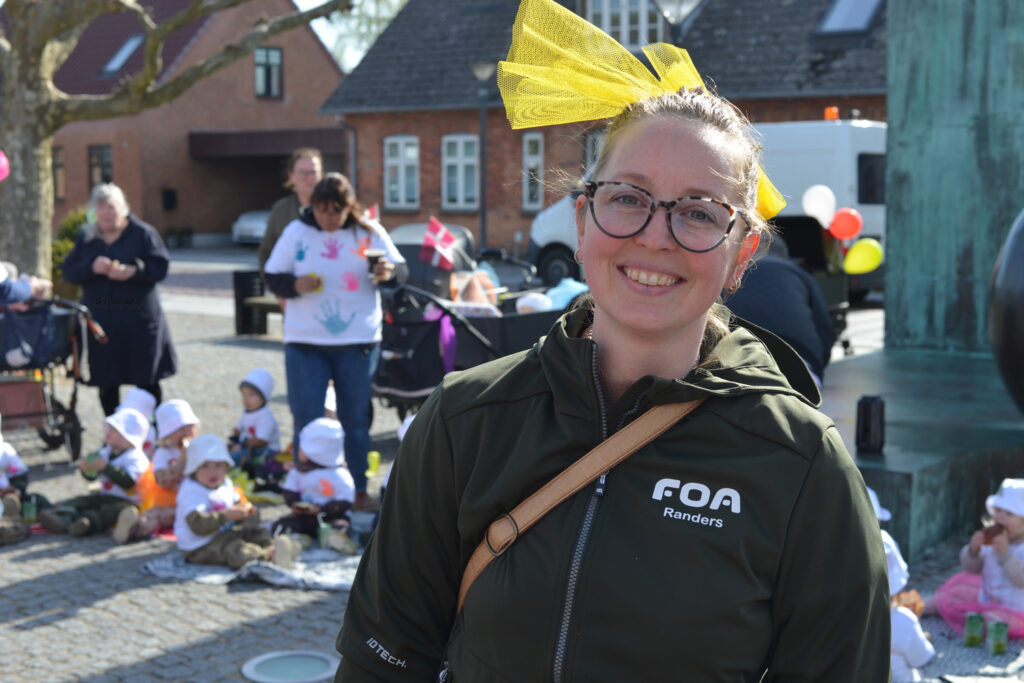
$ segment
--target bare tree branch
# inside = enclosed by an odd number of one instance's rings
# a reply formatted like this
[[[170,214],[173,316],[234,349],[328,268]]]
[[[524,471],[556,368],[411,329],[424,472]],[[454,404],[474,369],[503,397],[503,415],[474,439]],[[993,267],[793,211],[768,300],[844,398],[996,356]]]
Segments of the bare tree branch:
[[[65,123],[77,120],[93,120],[132,114],[171,101],[198,81],[246,56],[269,37],[292,29],[335,11],[346,11],[352,8],[351,0],[327,0],[323,4],[305,11],[284,15],[261,21],[236,44],[228,45],[220,52],[201,62],[191,66],[177,76],[155,88],[150,87],[141,91],[135,89],[140,85],[135,83],[110,95],[100,96],[77,95],[72,97],[61,92],[54,106],[52,125],[55,130]],[[246,0],[210,0],[202,3],[201,14],[209,7],[216,11],[233,6]],[[168,21],[172,22],[194,8],[199,0],[195,0],[190,8]]]

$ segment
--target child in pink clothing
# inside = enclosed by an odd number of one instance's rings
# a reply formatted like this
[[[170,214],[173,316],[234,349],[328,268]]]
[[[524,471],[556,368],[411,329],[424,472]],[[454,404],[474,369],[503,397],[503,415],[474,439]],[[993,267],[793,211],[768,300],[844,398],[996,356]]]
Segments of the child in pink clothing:
[[[961,566],[964,571],[955,575],[937,591],[934,600],[939,612],[947,622],[961,632],[968,612],[980,612],[989,620],[998,620],[1008,623],[1010,638],[1024,638],[1024,479],[1004,479],[997,493],[986,498],[986,508],[994,523],[976,531],[960,553]]]

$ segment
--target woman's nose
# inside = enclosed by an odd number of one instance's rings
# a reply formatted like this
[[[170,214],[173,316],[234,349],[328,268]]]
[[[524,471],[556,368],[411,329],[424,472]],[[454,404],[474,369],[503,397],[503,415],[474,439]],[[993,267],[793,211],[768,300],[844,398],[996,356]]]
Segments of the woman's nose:
[[[671,235],[669,208],[663,206],[657,206],[646,227],[634,238],[640,244],[650,249],[669,249],[678,246]]]

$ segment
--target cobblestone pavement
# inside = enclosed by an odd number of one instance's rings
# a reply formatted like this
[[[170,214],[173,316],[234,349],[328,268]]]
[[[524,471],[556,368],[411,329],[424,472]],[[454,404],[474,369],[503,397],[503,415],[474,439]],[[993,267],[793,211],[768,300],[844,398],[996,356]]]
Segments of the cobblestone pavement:
[[[143,563],[173,550],[173,544],[163,539],[117,547],[108,534],[82,539],[37,534],[23,543],[0,548],[0,681],[240,681],[243,662],[271,650],[308,649],[334,653],[333,644],[345,607],[347,594],[274,588],[264,584],[244,583],[217,586],[157,579],[142,571]],[[227,436],[241,411],[236,384],[249,369],[259,366],[270,370],[276,384],[271,404],[280,422],[284,442],[292,437],[286,398],[279,315],[270,317],[270,334],[263,337],[234,337],[230,300],[230,274],[221,266],[201,264],[197,267],[179,267],[161,288],[179,357],[179,373],[163,383],[165,398],[187,398],[202,420],[202,431]],[[56,501],[86,492],[85,481],[70,465],[63,449],[46,452],[34,432],[6,433],[32,469],[30,488]],[[929,593],[955,570],[959,540],[911,566],[912,586]],[[101,437],[102,415],[94,388],[80,387],[78,414],[85,426],[84,451],[98,447]],[[395,412],[377,404],[371,437],[385,464],[391,462],[397,445]],[[282,506],[260,506],[265,519],[283,513]],[[988,683],[1001,679],[977,678]],[[957,677],[957,683],[975,680]]]
[[[63,536],[35,535],[21,544],[0,548],[0,681],[244,681],[239,669],[246,660],[272,650],[312,649],[331,653],[346,603],[346,593],[281,589],[254,583],[215,586],[158,579],[142,571],[143,563],[173,550],[173,544],[163,539],[117,547],[109,534],[80,539]],[[266,367],[274,377],[275,387],[271,405],[281,424],[284,442],[292,433],[286,399],[279,316],[271,317],[271,335],[257,338],[235,337],[229,316],[167,314],[179,356],[179,373],[162,383],[165,398],[185,397],[202,420],[202,431],[227,436],[241,412],[237,384],[251,367]],[[33,432],[6,433],[31,468],[30,489],[57,500],[86,492],[86,481],[69,465],[65,450],[42,451],[42,443]],[[101,441],[102,412],[94,389],[80,386],[78,414],[86,427],[83,451],[94,449]],[[372,430],[373,448],[380,451],[385,464],[391,461],[397,445],[395,412],[377,405]],[[261,506],[264,519],[283,513],[283,506]],[[65,397],[67,386],[57,389]]]

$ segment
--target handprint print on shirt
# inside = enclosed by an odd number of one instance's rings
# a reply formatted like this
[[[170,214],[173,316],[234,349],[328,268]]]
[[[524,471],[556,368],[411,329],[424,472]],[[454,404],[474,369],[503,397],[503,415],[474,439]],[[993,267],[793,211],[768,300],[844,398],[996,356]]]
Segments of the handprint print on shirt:
[[[372,238],[370,236],[357,238],[358,245],[358,249],[348,249],[351,253],[355,254],[361,258],[365,258],[365,252],[371,246]]]
[[[351,312],[347,321],[341,319],[341,308],[340,303],[335,299],[322,302],[320,309],[324,316],[322,319],[314,315],[313,319],[324,327],[328,334],[336,336],[344,332],[352,323],[356,315],[355,311]]]
[[[355,291],[359,288],[360,279],[358,275],[350,271],[346,271],[342,276],[344,283],[340,288],[344,290]]]
[[[308,252],[309,247],[299,240],[296,244],[296,253],[295,260],[300,261],[304,260],[307,250]]]
[[[335,260],[339,257],[340,245],[336,238],[332,237],[324,242],[325,251],[320,254],[324,258]]]
[[[319,490],[320,494],[329,499],[333,498],[335,490],[331,482],[326,479],[320,479],[316,486]]]

